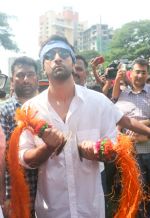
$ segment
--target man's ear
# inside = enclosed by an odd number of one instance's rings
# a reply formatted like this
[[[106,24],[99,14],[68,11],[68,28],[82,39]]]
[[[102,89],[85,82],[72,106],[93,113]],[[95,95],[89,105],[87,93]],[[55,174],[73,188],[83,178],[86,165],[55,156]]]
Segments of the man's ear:
[[[75,72],[75,64],[72,65],[73,72]]]
[[[14,89],[14,87],[13,78],[11,76],[10,81],[10,88],[13,89]]]
[[[10,94],[11,98],[14,92],[14,87],[13,78],[11,76],[10,81]]]
[[[48,75],[47,74],[45,70],[44,61],[43,62],[42,68],[42,72],[44,75]]]
[[[89,71],[87,70],[85,70],[86,74],[86,78],[89,74]]]

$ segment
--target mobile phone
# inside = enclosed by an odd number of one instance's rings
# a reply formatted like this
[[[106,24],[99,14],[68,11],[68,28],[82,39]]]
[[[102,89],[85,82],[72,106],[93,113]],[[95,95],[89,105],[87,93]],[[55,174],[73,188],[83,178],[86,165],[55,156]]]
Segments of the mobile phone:
[[[104,63],[104,57],[103,56],[99,56],[97,57],[93,60],[92,60],[95,65],[101,64]]]
[[[126,64],[122,63],[124,64],[121,64],[120,69],[123,71],[127,71],[127,67]]]

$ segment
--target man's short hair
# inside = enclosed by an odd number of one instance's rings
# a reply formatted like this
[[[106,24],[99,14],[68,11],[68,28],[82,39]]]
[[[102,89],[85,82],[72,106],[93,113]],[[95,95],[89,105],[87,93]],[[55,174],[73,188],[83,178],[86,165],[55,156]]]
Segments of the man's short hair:
[[[83,56],[79,55],[76,55],[76,60],[82,60],[84,62],[85,68],[88,68],[88,63]]]
[[[135,59],[132,63],[132,70],[135,64],[138,64],[142,66],[147,66],[148,71],[149,69],[149,64],[147,60],[143,58],[139,58]]]
[[[19,65],[25,66],[23,65],[32,66],[34,67],[36,74],[38,70],[38,68],[37,64],[35,60],[31,58],[26,56],[21,56],[23,57],[16,58],[11,67],[11,72],[13,76],[15,68],[15,67]]]

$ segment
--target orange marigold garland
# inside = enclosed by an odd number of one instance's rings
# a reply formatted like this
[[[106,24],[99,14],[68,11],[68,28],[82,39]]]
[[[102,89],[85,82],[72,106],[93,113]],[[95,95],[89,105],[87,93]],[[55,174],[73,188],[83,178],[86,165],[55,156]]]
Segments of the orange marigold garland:
[[[5,136],[1,127],[0,125],[0,176],[1,180],[0,191],[1,194],[0,199],[0,204],[2,205],[4,202],[5,193],[5,189],[3,181],[5,165],[5,153],[6,145]]]
[[[20,165],[19,163],[18,150],[18,144],[20,135],[22,131],[26,126],[25,123],[20,123],[15,129],[12,134],[10,139],[8,143],[9,143],[8,155],[7,156],[8,160],[8,164],[10,176],[11,191],[10,196],[11,194],[11,209],[10,214],[11,212],[11,218],[30,218],[30,198],[28,185],[26,183],[23,170]]]
[[[94,151],[96,155],[100,160],[107,161],[113,159],[114,154],[115,156],[115,163],[117,167],[121,172],[121,179],[122,191],[119,203],[119,207],[117,212],[114,217],[117,218],[133,218],[135,217],[140,203],[143,198],[143,192],[142,183],[140,175],[140,170],[137,164],[137,162],[133,155],[133,146],[131,141],[128,136],[123,135],[119,135],[117,141],[117,142],[114,146],[110,139],[106,138],[100,140],[95,143],[94,147]]]
[[[117,143],[113,149],[117,152],[116,165],[121,171],[122,176],[121,177],[122,191],[118,210],[115,216],[115,218],[130,218],[135,217],[140,203],[143,198],[144,198],[143,193],[142,181],[141,174],[139,167],[135,158],[133,154],[134,152],[134,148],[132,143],[128,136],[123,136],[123,135],[118,137]]]
[[[142,184],[140,177],[140,171],[134,156],[133,153],[133,146],[128,136],[119,135],[116,144],[114,144],[107,138],[98,141],[94,146],[94,151],[95,155],[99,157],[100,160],[108,161],[112,159],[115,154],[115,163],[117,167],[121,170],[121,175],[122,191],[118,209],[116,215],[115,213],[115,218],[135,218],[138,207],[143,197],[143,193]],[[12,210],[13,212],[11,218],[29,218],[29,194],[27,185],[24,179],[23,173],[19,165],[18,154],[18,144],[20,135],[23,129],[28,129],[41,137],[46,128],[53,127],[45,122],[46,121],[41,120],[35,116],[37,112],[33,112],[30,107],[26,110],[24,109],[20,110],[18,109],[16,113],[16,120],[19,121],[18,124],[11,137],[9,144],[8,161],[10,170],[12,191],[11,194],[12,200],[11,198]],[[21,191],[19,194],[19,188]]]
[[[19,144],[19,138],[21,134],[24,129],[28,129],[35,134],[39,135],[41,137],[45,129],[51,126],[46,123],[45,121],[41,120],[35,118],[36,112],[33,112],[30,108],[26,111],[25,109],[17,109],[15,119],[16,117],[16,121],[18,121],[18,125],[14,130],[8,143],[9,143],[8,155],[7,156],[8,160],[8,164],[10,176],[11,190],[11,218],[29,218],[30,216],[30,199],[29,188],[25,180],[23,168],[20,166],[19,161],[18,151],[19,147],[18,142]]]

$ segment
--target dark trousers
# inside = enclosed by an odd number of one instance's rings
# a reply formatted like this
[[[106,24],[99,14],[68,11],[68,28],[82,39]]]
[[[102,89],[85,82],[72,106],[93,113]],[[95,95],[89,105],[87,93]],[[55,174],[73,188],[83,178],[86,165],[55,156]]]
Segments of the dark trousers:
[[[149,194],[150,196],[150,153],[146,154],[138,154],[137,157],[138,163],[140,167],[142,175],[142,176],[144,187],[145,192]],[[137,216],[137,218],[150,218],[150,201],[145,201],[147,202],[142,202],[139,209]]]
[[[120,196],[121,187],[120,184],[120,174],[118,170],[116,168],[115,163],[111,162],[113,163],[105,163],[105,169],[103,172],[102,177],[102,181],[105,197],[105,210],[106,218],[113,218],[116,211],[118,207],[118,200]]]

